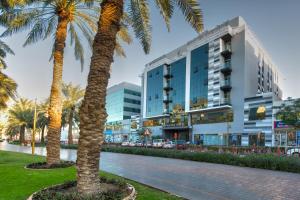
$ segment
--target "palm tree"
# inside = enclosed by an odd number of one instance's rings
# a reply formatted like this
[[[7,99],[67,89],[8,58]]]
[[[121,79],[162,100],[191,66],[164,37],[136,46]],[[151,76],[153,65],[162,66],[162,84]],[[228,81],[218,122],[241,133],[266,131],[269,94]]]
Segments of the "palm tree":
[[[16,97],[16,93],[17,85],[15,81],[6,75],[1,71],[6,68],[7,68],[7,64],[4,60],[8,53],[14,55],[14,53],[10,48],[10,47],[0,40],[0,110],[5,108],[7,107],[7,103],[9,99],[13,99]],[[6,11],[16,5],[20,5],[24,0],[4,0],[0,2],[0,25],[4,25],[5,21],[2,17],[3,16],[8,16]]]
[[[26,128],[30,128],[32,127],[33,117],[33,102],[27,99],[21,98],[20,99],[16,101],[14,105],[8,110],[8,131],[13,130],[15,131],[18,127],[20,133],[20,137],[19,139],[21,144],[25,142],[25,132]]]
[[[15,81],[8,76],[1,71],[7,67],[6,61],[5,63],[4,59],[6,57],[7,53],[12,54],[14,54],[12,50],[3,42],[0,39],[0,110],[6,108],[7,106],[7,102],[9,99],[13,99],[16,97],[16,93],[17,85]]]
[[[14,9],[13,12],[9,12],[3,19],[11,19],[7,29],[1,36],[6,36],[27,29],[31,29],[23,46],[25,46],[47,38],[53,34],[55,39],[53,46],[51,58],[53,58],[53,76],[50,94],[50,102],[48,114],[50,119],[48,128],[47,159],[47,163],[49,165],[60,162],[60,137],[62,110],[62,97],[61,92],[62,82],[63,60],[66,40],[68,34],[70,38],[70,44],[74,46],[74,52],[75,58],[81,62],[81,66],[83,69],[84,61],[84,48],[81,42],[82,35],[91,47],[92,45],[93,38],[98,26],[96,25],[99,13],[99,7],[92,4],[92,2],[100,2],[100,0],[38,0],[25,0],[27,7],[20,9]],[[122,26],[119,36],[120,39],[128,43],[132,41],[128,34],[125,26]],[[118,54],[124,55],[123,50],[118,42],[116,50]]]
[[[3,73],[2,73],[0,69],[0,110],[7,108],[7,101],[8,103],[9,99],[13,99],[16,97],[16,93],[17,85],[14,80],[9,77]]]
[[[37,126],[41,131],[41,143],[45,143],[45,130],[49,123],[48,111],[49,105],[49,99],[46,99],[45,101],[39,104],[37,110],[38,110],[37,121]]]
[[[84,48],[81,42],[82,37],[91,45],[95,30],[97,29],[96,23],[98,14],[97,7],[90,8],[85,4],[83,0],[41,0],[39,1],[27,0],[27,6],[21,9],[15,8],[13,12],[9,12],[13,17],[7,29],[1,36],[7,36],[25,29],[30,29],[29,33],[24,44],[26,46],[36,42],[47,38],[52,35],[55,37],[54,41],[51,58],[53,58],[53,76],[50,95],[49,118],[47,151],[47,163],[49,165],[60,162],[60,131],[61,127],[62,99],[61,91],[62,81],[63,62],[65,46],[68,35],[70,38],[70,43],[74,46],[75,58],[80,60],[82,67],[84,64]]]
[[[103,0],[101,3],[101,11],[98,23],[98,28],[93,45],[93,53],[91,58],[90,69],[88,77],[88,82],[84,98],[80,110],[80,133],[77,157],[77,188],[79,193],[86,194],[96,193],[99,190],[100,184],[98,177],[99,170],[100,150],[103,139],[103,132],[107,115],[105,108],[106,89],[110,75],[110,67],[113,60],[113,56],[116,45],[116,37],[121,25],[121,20],[124,15],[123,12],[125,5],[128,7],[128,16],[136,36],[141,42],[145,52],[148,53],[150,49],[151,37],[151,32],[149,8],[147,0],[128,0],[125,4],[124,0]],[[202,14],[197,0],[155,0],[156,3],[169,29],[170,20],[175,6],[179,6],[183,13],[186,19],[192,26],[195,30],[199,32],[203,30]],[[88,3],[93,0],[87,0]]]
[[[75,86],[71,84],[73,83],[66,84],[64,83],[62,88],[62,92],[64,96],[64,100],[63,102],[64,106],[63,106],[65,111],[66,111],[67,116],[68,128],[68,144],[73,144],[73,139],[72,130],[74,118],[75,111],[77,110],[80,104],[80,100],[83,98],[84,94],[84,90],[79,87],[81,86]]]

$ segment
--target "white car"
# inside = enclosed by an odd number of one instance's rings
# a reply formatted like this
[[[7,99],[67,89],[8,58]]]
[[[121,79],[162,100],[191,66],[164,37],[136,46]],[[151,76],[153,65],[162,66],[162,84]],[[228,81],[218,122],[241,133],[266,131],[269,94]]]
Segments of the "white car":
[[[129,146],[129,142],[127,141],[125,141],[121,143],[121,146]]]
[[[135,144],[135,146],[140,147],[144,146],[143,145],[143,143],[139,141],[138,140]]]
[[[153,145],[151,146],[158,148],[159,148],[163,147],[164,141],[163,139],[154,139],[153,141]]]
[[[300,147],[291,147],[293,148],[289,148],[286,153],[288,156],[298,156],[299,158],[300,154]]]
[[[163,148],[170,149],[175,148],[175,143],[171,141],[169,141],[163,144]]]
[[[136,146],[137,145],[133,142],[129,142],[129,146],[132,147]]]

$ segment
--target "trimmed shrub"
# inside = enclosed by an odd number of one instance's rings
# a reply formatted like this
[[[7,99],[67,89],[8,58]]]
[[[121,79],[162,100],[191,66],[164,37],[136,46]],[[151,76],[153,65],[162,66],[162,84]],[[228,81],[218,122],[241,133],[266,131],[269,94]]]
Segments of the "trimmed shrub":
[[[207,162],[211,163],[232,165],[246,167],[266,169],[272,170],[285,171],[289,172],[300,173],[300,159],[293,157],[283,157],[277,156],[270,154],[251,154],[244,156],[234,155],[230,153],[203,152],[196,152],[186,151],[171,149],[156,149],[150,148],[128,147],[117,147],[103,146],[102,151],[106,152],[110,152],[130,154],[149,156],[161,157],[188,160],[202,162]]]
[[[71,161],[60,161],[62,162],[55,164],[49,165],[48,166],[46,162],[40,162],[28,164],[26,167],[32,169],[48,169],[61,168],[65,168],[75,165],[75,162]]]

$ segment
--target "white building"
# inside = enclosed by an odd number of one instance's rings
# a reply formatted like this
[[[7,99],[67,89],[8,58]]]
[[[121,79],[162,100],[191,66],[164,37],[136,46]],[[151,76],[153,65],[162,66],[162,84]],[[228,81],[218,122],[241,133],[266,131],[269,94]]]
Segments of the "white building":
[[[194,39],[173,51],[154,60],[146,65],[142,77],[142,111],[143,125],[151,129],[152,134],[172,139],[177,138],[207,145],[250,145],[254,144],[272,146],[272,133],[259,130],[246,130],[249,123],[256,120],[246,120],[247,101],[256,95],[270,93],[272,100],[280,100],[282,96],[280,72],[249,27],[241,17],[237,17],[217,26],[211,30],[202,33]]]

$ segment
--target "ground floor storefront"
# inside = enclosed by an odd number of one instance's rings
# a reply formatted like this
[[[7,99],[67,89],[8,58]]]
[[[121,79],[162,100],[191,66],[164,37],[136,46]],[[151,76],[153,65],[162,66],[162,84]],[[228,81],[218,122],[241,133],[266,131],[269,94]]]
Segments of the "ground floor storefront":
[[[275,131],[274,140],[274,144],[275,146],[286,147],[300,146],[300,130],[288,129],[276,129]]]

